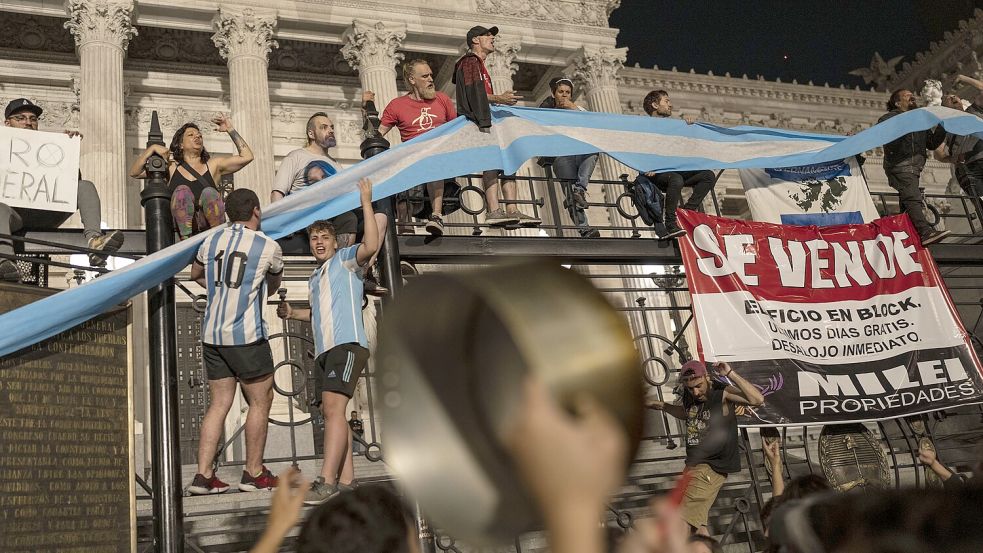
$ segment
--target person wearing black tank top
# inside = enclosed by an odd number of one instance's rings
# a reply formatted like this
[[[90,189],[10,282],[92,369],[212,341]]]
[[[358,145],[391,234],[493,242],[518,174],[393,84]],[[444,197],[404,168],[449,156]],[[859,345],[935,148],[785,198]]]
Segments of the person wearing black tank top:
[[[145,175],[144,164],[149,156],[156,153],[169,161],[169,186],[172,192],[171,209],[179,239],[182,240],[225,222],[225,210],[223,201],[216,184],[223,176],[237,172],[253,160],[253,152],[235,129],[229,117],[224,114],[219,114],[211,120],[219,132],[227,132],[238,150],[237,155],[212,160],[203,143],[203,137],[200,129],[195,123],[186,123],[174,135],[169,148],[158,145],[149,146],[131,166],[130,177],[141,178]]]
[[[706,526],[709,512],[728,474],[741,471],[735,407],[740,405],[759,406],[764,403],[764,397],[756,387],[737,374],[728,363],[717,363],[717,375],[728,379],[735,385],[730,385],[711,379],[703,362],[691,359],[680,368],[679,381],[684,387],[682,404],[669,404],[662,401],[651,400],[646,403],[649,408],[660,410],[686,423],[686,469],[692,477],[680,507],[681,515],[695,534],[710,535]]]

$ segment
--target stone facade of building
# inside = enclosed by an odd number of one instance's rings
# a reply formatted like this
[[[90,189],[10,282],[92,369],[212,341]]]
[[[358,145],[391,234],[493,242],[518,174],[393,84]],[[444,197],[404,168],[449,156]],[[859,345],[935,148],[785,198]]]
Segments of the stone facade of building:
[[[744,124],[842,134],[871,126],[884,111],[885,89],[904,85],[918,90],[924,78],[950,79],[959,71],[980,75],[982,11],[898,71],[878,56],[862,74],[877,90],[848,89],[740,76],[686,73],[672,69],[624,67],[627,51],[616,44],[617,29],[609,28],[608,17],[621,0],[285,0],[274,4],[257,0],[68,0],[63,4],[41,0],[11,0],[0,6],[0,103],[26,96],[45,108],[42,130],[78,129],[83,133],[81,171],[100,191],[106,228],[142,228],[139,181],[126,177],[126,168],[144,146],[153,110],[158,112],[166,141],[183,122],[201,123],[207,149],[220,156],[235,151],[232,142],[207,122],[215,112],[229,112],[257,159],[234,177],[236,185],[256,189],[261,199],[267,198],[278,159],[304,143],[305,124],[311,112],[326,111],[335,122],[338,144],[335,155],[343,166],[358,162],[361,137],[360,91],[373,89],[380,107],[405,90],[398,76],[398,63],[415,57],[429,60],[439,88],[452,94],[453,64],[463,51],[465,33],[472,25],[499,26],[498,51],[486,61],[496,90],[514,89],[525,98],[524,105],[537,105],[548,93],[549,79],[568,74],[578,81],[578,101],[593,111],[642,115],[641,100],[650,89],[668,89],[679,112],[720,126]],[[736,171],[726,171],[716,189],[725,213],[740,216],[747,210]],[[931,161],[922,181],[929,191],[942,192],[949,182],[949,169]],[[888,191],[876,150],[866,166],[872,191]],[[595,176],[615,180],[626,168],[604,157]],[[133,353],[135,367],[144,367],[145,353],[138,346]],[[617,215],[603,211],[589,214],[595,223]],[[291,296],[304,297],[303,282],[291,284]],[[656,321],[656,331],[669,334],[669,320]],[[523,174],[537,174],[541,169],[529,162]]]

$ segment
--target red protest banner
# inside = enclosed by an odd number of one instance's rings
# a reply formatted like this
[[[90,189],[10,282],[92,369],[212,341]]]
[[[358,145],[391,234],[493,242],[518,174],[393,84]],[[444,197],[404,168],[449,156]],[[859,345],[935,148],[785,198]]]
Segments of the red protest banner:
[[[869,224],[822,227],[787,226],[727,219],[681,209],[678,221],[687,234],[680,242],[699,338],[699,351],[705,361],[727,361],[766,394],[766,405],[751,411],[745,425],[851,422],[897,417],[983,401],[983,369],[930,254],[920,243],[907,216],[886,217]]]

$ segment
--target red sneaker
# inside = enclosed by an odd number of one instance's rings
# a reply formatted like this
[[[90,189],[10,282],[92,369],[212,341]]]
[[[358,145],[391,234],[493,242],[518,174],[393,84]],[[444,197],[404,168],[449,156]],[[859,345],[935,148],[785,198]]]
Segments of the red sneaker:
[[[239,490],[245,492],[250,492],[262,490],[269,490],[275,488],[278,482],[278,478],[274,475],[263,465],[261,473],[258,476],[254,477],[244,470],[241,481],[238,485]]]
[[[192,495],[202,495],[222,493],[228,490],[229,485],[220,480],[215,474],[209,478],[204,477],[202,474],[198,473],[195,476],[191,484],[187,489]]]

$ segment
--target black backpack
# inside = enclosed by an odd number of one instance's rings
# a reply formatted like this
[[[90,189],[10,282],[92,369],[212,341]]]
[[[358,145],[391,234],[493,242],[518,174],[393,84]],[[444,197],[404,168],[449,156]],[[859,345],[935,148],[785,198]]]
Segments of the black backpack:
[[[664,223],[663,218],[663,194],[655,185],[652,181],[640,173],[629,186],[629,195],[639,214],[641,219],[646,225],[653,226]]]

